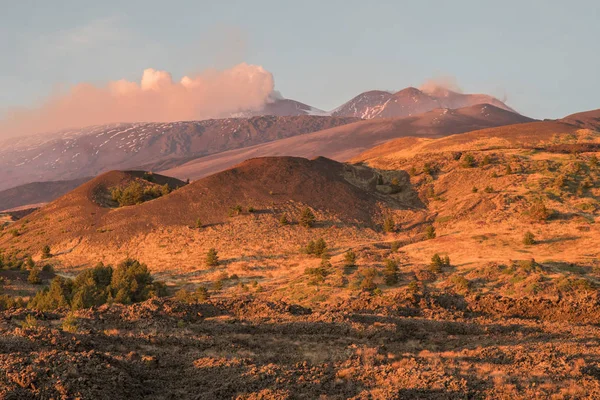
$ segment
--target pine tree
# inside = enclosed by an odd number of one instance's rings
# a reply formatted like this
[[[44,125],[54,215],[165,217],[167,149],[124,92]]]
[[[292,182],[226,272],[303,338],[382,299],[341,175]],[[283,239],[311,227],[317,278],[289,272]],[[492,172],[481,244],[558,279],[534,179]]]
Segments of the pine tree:
[[[282,214],[279,221],[281,225],[288,225],[289,223],[288,219],[285,213],[283,214]]]
[[[391,217],[387,217],[384,221],[383,228],[384,232],[390,233],[395,232],[396,228],[396,225],[394,219],[390,216]]]
[[[527,231],[524,235],[523,240],[523,244],[526,245],[534,245],[535,243],[535,237],[533,233],[529,231]]]
[[[206,264],[211,267],[214,267],[219,265],[219,260],[217,251],[213,248],[210,248],[207,253],[206,258]]]
[[[433,225],[429,225],[426,229],[425,233],[427,239],[432,239],[436,238],[436,233],[435,228]]]
[[[397,262],[391,259],[387,259],[386,262],[385,271],[384,269],[384,274],[386,285],[390,286],[395,284],[398,283],[398,267]]]
[[[314,225],[315,221],[315,216],[311,210],[309,210],[311,209],[307,207],[303,209],[300,219],[300,225],[306,228],[310,228]]]
[[[345,253],[344,258],[344,265],[347,267],[351,267],[355,266],[356,262],[356,257],[355,253],[351,250],[349,250]]]
[[[52,258],[51,251],[50,246],[46,245],[42,248],[42,259]]]
[[[437,253],[432,256],[430,267],[430,270],[437,273],[441,272],[444,265],[444,262],[440,256]]]

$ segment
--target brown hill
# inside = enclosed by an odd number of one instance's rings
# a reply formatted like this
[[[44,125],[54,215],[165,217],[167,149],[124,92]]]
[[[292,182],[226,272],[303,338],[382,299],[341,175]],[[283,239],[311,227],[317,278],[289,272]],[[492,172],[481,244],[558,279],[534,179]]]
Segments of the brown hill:
[[[600,109],[594,110],[573,114],[563,118],[559,121],[566,123],[574,125],[583,128],[595,130],[600,130]]]
[[[251,159],[233,168],[199,180],[159,198],[138,205],[116,208],[109,195],[112,188],[124,186],[133,181],[147,183],[142,172],[124,172],[114,171],[101,175],[28,216],[27,222],[17,222],[12,229],[18,231],[18,236],[6,235],[0,236],[0,247],[16,246],[29,253],[37,253],[43,245],[48,244],[73,264],[94,262],[107,257],[115,260],[128,254],[139,254],[154,268],[169,260],[159,255],[162,241],[182,240],[187,251],[194,255],[185,259],[188,267],[202,259],[206,246],[200,245],[195,249],[188,249],[190,243],[197,241],[204,243],[219,243],[219,247],[240,245],[257,236],[264,240],[277,234],[272,224],[278,225],[279,218],[284,212],[293,221],[298,221],[301,210],[307,206],[314,210],[319,220],[330,221],[321,227],[330,227],[333,222],[346,226],[360,226],[373,228],[380,223],[385,210],[414,209],[422,206],[415,193],[407,187],[404,191],[390,189],[389,178],[383,183],[378,172],[369,168],[349,166],[322,157],[314,160],[288,157]],[[243,210],[233,213],[251,216],[263,222],[241,228],[231,224],[231,214],[238,205]],[[153,183],[181,186],[183,182],[155,174]],[[409,181],[406,173],[393,174],[398,187]],[[196,229],[198,219],[213,232]]]
[[[222,170],[253,157],[276,156],[286,156],[311,157],[322,156],[341,161],[347,160],[376,145],[391,139],[405,136],[436,137],[444,136],[488,127],[522,123],[532,121],[531,119],[490,105],[477,105],[457,110],[439,109],[418,116],[393,119],[376,119],[358,122],[294,138],[290,138],[247,148],[225,152],[212,156],[204,157],[188,162],[180,166],[162,171],[163,174],[183,179],[188,178],[196,179]]]
[[[305,115],[284,117],[266,116],[259,117],[165,123],[131,123],[96,126],[51,134],[20,138],[0,143],[0,190],[31,182],[79,179],[88,176],[94,176],[109,170],[122,170],[143,167],[151,171],[159,167],[178,165],[192,158],[326,129],[356,121],[355,118],[324,117]]]
[[[589,130],[579,128],[578,126],[557,120],[558,121],[541,121],[476,130],[462,134],[449,136],[438,139],[433,139],[413,137],[400,138],[372,148],[353,158],[353,162],[368,162],[379,165],[383,165],[394,160],[413,157],[419,154],[448,152],[455,151],[481,150],[499,148],[532,148],[541,146],[546,147],[550,145],[569,144],[589,141],[584,139],[588,134]]]

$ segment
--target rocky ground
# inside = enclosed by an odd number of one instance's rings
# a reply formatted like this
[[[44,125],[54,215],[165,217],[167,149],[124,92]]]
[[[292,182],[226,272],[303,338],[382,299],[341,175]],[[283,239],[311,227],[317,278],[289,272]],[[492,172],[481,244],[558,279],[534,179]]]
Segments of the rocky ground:
[[[48,398],[118,399],[146,398],[153,399],[280,399],[511,398],[596,398],[600,397],[599,300],[595,293],[551,300],[525,298],[516,300],[493,295],[466,295],[404,290],[392,295],[373,296],[361,294],[325,307],[312,309],[248,296],[229,299],[213,299],[197,304],[155,299],[129,306],[115,305],[83,310],[69,315],[65,312],[38,313],[22,309],[7,310],[0,315],[0,397],[8,399]]]

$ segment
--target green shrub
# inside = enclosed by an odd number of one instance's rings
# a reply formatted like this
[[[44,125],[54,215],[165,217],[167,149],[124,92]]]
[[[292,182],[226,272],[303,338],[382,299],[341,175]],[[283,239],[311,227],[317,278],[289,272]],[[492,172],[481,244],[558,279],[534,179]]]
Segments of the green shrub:
[[[451,283],[455,286],[454,287],[460,291],[467,291],[469,290],[471,286],[471,282],[463,276],[459,275],[453,275],[450,279]]]
[[[35,268],[30,271],[27,279],[28,283],[38,285],[42,283],[41,276],[40,278],[40,273],[39,269]]]
[[[36,318],[32,315],[30,314],[26,316],[25,320],[21,322],[21,327],[24,329],[29,329],[34,328],[38,326],[38,322]]]
[[[384,271],[384,276],[386,284],[386,285],[390,286],[394,285],[398,283],[398,273],[399,269],[396,261],[395,261],[391,259],[387,259],[386,261],[386,265]]]
[[[284,213],[283,213],[280,218],[279,221],[280,224],[283,225],[288,225],[289,223],[289,221],[286,214]]]
[[[485,187],[484,192],[487,193],[494,193],[495,191],[493,187],[489,185]]]
[[[435,228],[433,225],[429,225],[426,229],[425,231],[426,239],[432,239],[436,238],[436,233]]]
[[[408,284],[408,288],[409,292],[413,293],[417,293],[419,290],[419,283],[416,281],[412,281]]]
[[[241,205],[237,205],[233,207],[232,207],[229,212],[229,216],[231,217],[242,214],[243,210]]]
[[[321,257],[327,253],[327,245],[324,239],[322,238],[317,239],[319,240],[313,241],[309,241],[305,248],[305,253],[313,255],[317,257]]]
[[[523,244],[526,245],[533,245],[536,243],[534,234],[532,232],[528,231],[524,234],[523,240]]]
[[[442,272],[442,267],[449,265],[450,261],[449,262],[449,257],[447,258],[446,259],[447,255],[443,260],[442,257],[437,253],[435,253],[432,257],[429,269],[433,272],[438,273]]]
[[[105,266],[100,263],[95,267],[82,272],[73,280],[58,276],[52,280],[49,287],[38,291],[29,303],[29,307],[44,311],[60,308],[82,309],[103,304],[107,302],[114,302],[126,304],[143,301],[156,296],[163,296],[166,291],[164,284],[154,281],[148,270],[146,265],[136,260],[126,259],[114,269],[110,266]]]
[[[384,232],[391,233],[396,231],[396,224],[394,220],[391,216],[388,216],[384,221],[383,228]]]
[[[52,257],[51,250],[49,245],[45,245],[42,249],[42,259],[47,259]]]
[[[302,211],[299,223],[300,223],[300,225],[306,228],[310,228],[314,226],[315,220],[315,216],[311,210],[307,207],[302,210]]]
[[[64,319],[61,326],[63,331],[71,333],[77,333],[78,329],[78,319],[71,313],[70,312]]]
[[[536,199],[533,203],[529,209],[529,216],[535,221],[541,222],[547,220],[551,215],[551,211],[546,207],[542,199]]]
[[[378,288],[375,283],[375,279],[377,276],[377,270],[374,268],[367,268],[361,272],[362,279],[359,286],[361,290],[371,292]]]
[[[214,267],[218,266],[220,264],[218,254],[215,248],[210,248],[207,253],[206,258],[206,262],[207,266]]]
[[[470,168],[475,167],[476,163],[475,164],[475,159],[472,154],[466,153],[468,154],[464,154],[461,158],[461,166],[465,168]]]
[[[196,228],[201,229],[203,226],[202,220],[199,218],[197,218],[196,223]]]
[[[344,255],[344,266],[348,267],[352,267],[356,265],[356,255],[350,248]]]
[[[191,304],[206,301],[209,297],[208,290],[204,287],[200,286],[194,292],[190,292],[185,289],[181,289],[175,293],[175,299],[181,302]]]

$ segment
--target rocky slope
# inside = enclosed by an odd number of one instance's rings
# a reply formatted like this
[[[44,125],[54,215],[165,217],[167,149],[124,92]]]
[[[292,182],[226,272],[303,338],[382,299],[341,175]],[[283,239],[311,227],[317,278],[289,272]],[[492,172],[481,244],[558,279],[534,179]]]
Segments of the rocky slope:
[[[220,171],[251,157],[278,156],[289,156],[310,157],[323,156],[340,161],[344,161],[372,147],[389,140],[406,136],[432,138],[491,127],[523,123],[532,121],[531,119],[490,105],[477,105],[456,110],[444,109],[437,109],[417,116],[391,119],[372,119],[313,133],[296,138],[290,138],[260,145],[225,152],[193,160],[174,168],[164,169],[162,173],[182,179],[189,178],[196,179]]]
[[[106,125],[10,140],[0,144],[0,190],[32,182],[80,179],[113,169],[129,169],[143,166],[149,170],[171,166],[196,157],[330,128],[356,121],[352,118],[305,116],[286,117],[262,116],[243,119],[229,119],[166,123],[139,123]]]

